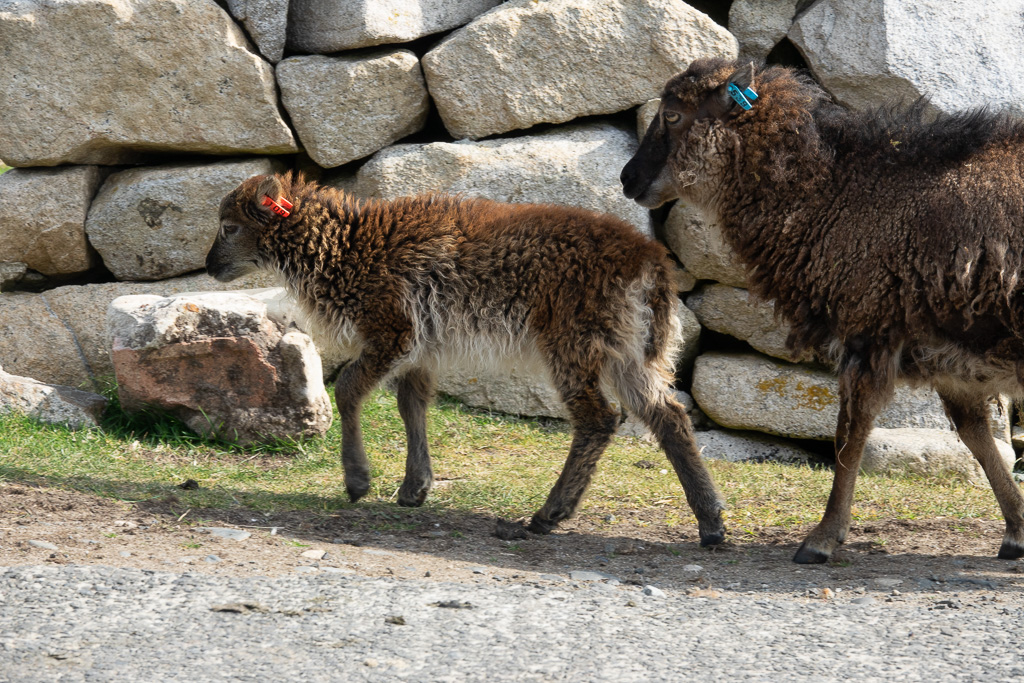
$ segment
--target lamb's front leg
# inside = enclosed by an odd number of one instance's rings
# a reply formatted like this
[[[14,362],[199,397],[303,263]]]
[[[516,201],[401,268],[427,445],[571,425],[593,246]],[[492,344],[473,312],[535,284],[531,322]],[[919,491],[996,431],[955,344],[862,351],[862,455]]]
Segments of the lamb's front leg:
[[[426,411],[433,389],[433,379],[428,372],[418,369],[413,369],[401,376],[397,382],[397,400],[399,412],[403,420],[407,437],[407,454],[405,478],[398,492],[398,504],[402,506],[415,507],[423,504],[433,483],[433,477],[426,433]]]
[[[361,431],[361,412],[363,400],[385,377],[399,359],[407,353],[411,333],[407,332],[387,341],[394,343],[367,345],[361,355],[342,369],[335,383],[335,395],[342,426],[342,462],[345,474],[346,490],[351,501],[355,502],[368,492],[370,481],[370,466],[364,449]]]

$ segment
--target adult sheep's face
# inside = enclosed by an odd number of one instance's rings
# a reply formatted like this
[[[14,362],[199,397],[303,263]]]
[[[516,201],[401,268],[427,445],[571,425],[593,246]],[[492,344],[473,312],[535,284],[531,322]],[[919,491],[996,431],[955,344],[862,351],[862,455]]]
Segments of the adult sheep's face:
[[[624,168],[620,177],[625,195],[645,207],[654,208],[679,197],[697,195],[709,184],[714,184],[718,176],[727,166],[733,147],[728,126],[746,111],[729,95],[728,84],[733,83],[742,91],[751,86],[754,77],[753,64],[748,64],[737,70],[732,62],[719,59],[700,59],[693,62],[687,70],[669,80],[665,87],[657,114],[651,122],[637,152]]]
[[[282,205],[291,209],[291,204],[284,196],[284,189],[278,176],[256,176],[243,182],[222,200],[220,208],[220,228],[206,259],[206,271],[218,281],[229,282],[264,266],[264,259],[259,249],[261,235],[272,225],[289,213]],[[267,202],[268,196],[274,203]]]

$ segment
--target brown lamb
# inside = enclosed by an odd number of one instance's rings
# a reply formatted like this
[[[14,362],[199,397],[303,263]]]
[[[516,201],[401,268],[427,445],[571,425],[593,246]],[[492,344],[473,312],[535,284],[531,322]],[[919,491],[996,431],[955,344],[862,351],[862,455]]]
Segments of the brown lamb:
[[[277,272],[303,311],[318,342],[356,349],[359,355],[342,369],[335,386],[343,433],[342,456],[347,491],[353,502],[367,493],[371,476],[360,433],[361,402],[383,379],[394,379],[408,443],[406,474],[398,493],[399,505],[421,506],[433,482],[426,436],[425,411],[438,369],[469,363],[497,368],[512,361],[546,371],[571,415],[573,437],[567,461],[544,506],[532,517],[528,530],[544,534],[576,511],[604,450],[618,426],[620,415],[610,406],[606,392],[611,391],[655,433],[675,469],[698,521],[702,545],[723,541],[722,501],[699,454],[685,410],[669,391],[679,338],[678,298],[673,265],[664,249],[618,218],[567,207],[501,204],[486,200],[431,195],[387,201],[355,199],[341,191],[285,175],[251,177],[224,198],[220,208],[221,228],[207,257],[207,271],[220,281],[230,281],[256,268]]]
[[[865,443],[875,417],[890,399],[897,380],[934,387],[960,436],[984,468],[1005,518],[1006,530],[999,558],[1024,557],[1024,498],[998,452],[987,423],[987,400],[995,394],[1024,395],[1024,121],[983,110],[926,119],[927,102],[919,101],[903,112],[894,107],[858,113],[839,108],[808,78],[790,69],[701,59],[667,82],[659,109],[639,149],[621,173],[625,195],[650,208],[678,197],[693,203],[720,225],[726,240],[747,264],[751,291],[765,300],[774,300],[776,311],[793,326],[786,344],[795,354],[808,347],[828,352],[836,360],[840,381],[840,413],[837,427],[835,479],[823,518],[797,551],[795,562],[825,562],[848,533],[853,491]],[[728,83],[757,93],[747,110],[729,94]]]

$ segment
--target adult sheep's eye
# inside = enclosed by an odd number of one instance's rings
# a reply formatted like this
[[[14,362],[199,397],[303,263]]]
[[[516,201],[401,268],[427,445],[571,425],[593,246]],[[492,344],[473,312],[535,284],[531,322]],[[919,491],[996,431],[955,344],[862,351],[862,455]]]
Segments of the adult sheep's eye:
[[[665,120],[669,123],[677,123],[680,119],[680,114],[672,112],[668,112],[664,114]]]

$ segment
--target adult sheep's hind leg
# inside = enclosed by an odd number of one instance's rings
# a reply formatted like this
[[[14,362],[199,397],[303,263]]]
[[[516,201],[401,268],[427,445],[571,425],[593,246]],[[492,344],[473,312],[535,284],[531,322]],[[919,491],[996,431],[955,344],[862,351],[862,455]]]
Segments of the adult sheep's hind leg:
[[[568,456],[562,471],[543,506],[532,518],[527,530],[539,534],[549,533],[561,520],[571,517],[576,511],[590,483],[600,457],[616,431],[621,415],[613,410],[599,388],[599,381],[596,374],[590,377],[559,381],[561,394],[569,412],[573,428],[573,437]]]
[[[407,455],[405,476],[398,493],[398,504],[402,506],[415,507],[423,504],[433,483],[433,479],[426,430],[426,412],[432,393],[432,377],[425,371],[414,368],[397,379],[397,400],[399,412],[404,423],[407,439]]]
[[[893,381],[885,375],[879,376],[872,372],[870,358],[865,354],[853,352],[847,355],[840,368],[840,412],[835,440],[836,460],[833,484],[822,520],[811,532],[796,552],[794,562],[808,564],[826,562],[836,548],[844,542],[851,523],[851,510],[855,485],[866,441],[875,418],[891,397],[893,390]]]
[[[940,395],[961,439],[980,463],[988,479],[999,504],[1006,523],[1006,531],[998,555],[999,559],[1016,559],[1024,556],[1024,498],[998,451],[988,423],[986,402],[982,397],[968,398],[956,397],[941,391]]]

